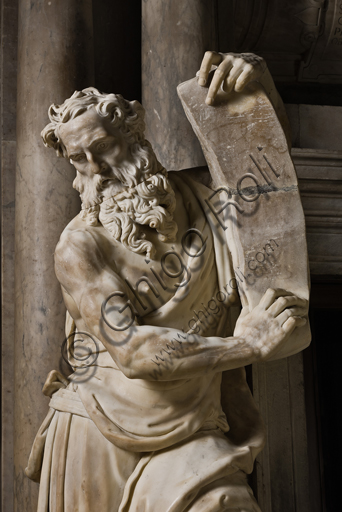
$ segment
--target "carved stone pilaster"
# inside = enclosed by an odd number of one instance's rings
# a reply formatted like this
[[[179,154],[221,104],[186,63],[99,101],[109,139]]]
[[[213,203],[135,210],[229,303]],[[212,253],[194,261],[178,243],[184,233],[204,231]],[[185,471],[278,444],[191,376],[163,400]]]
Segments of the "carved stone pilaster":
[[[322,0],[231,0],[218,0],[219,40],[219,50],[224,52],[231,51],[251,51],[263,56],[267,62],[273,76],[277,81],[337,83],[342,83],[342,67],[341,63],[342,49],[342,5],[340,0],[331,0],[327,2]]]
[[[327,151],[312,149],[303,149],[293,148],[292,154],[297,172],[302,202],[305,216],[310,269],[312,274],[331,275],[342,274],[342,155],[342,151]]]

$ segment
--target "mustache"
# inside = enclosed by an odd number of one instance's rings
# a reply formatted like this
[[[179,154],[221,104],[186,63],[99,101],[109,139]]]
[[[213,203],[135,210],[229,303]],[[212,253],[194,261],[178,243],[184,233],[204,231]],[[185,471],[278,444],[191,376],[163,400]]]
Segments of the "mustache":
[[[93,207],[101,203],[106,198],[106,191],[119,182],[118,178],[114,176],[111,169],[108,173],[96,174],[89,178],[89,177],[81,175],[78,171],[76,177],[73,182],[73,188],[79,192],[82,203],[82,209],[85,209]]]

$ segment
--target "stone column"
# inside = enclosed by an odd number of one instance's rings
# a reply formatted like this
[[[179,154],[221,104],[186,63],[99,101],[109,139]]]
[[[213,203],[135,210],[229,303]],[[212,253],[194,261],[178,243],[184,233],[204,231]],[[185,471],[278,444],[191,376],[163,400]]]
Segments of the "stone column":
[[[151,143],[162,164],[169,170],[177,170],[199,166],[206,165],[201,149],[189,123],[186,118],[176,91],[178,84],[194,77],[199,68],[205,50],[217,50],[217,40],[215,4],[212,0],[145,0],[142,4],[142,104],[146,110],[147,138]]]
[[[5,512],[13,512],[13,430],[14,386],[13,382],[14,372],[14,236],[15,202],[15,173],[16,151],[16,93],[17,71],[17,39],[18,13],[17,2],[12,0],[2,0],[0,9],[1,25],[1,56],[0,63],[1,85],[0,103],[1,173],[1,282],[1,300],[2,304],[1,319],[1,425],[2,432],[1,443],[1,488],[0,511]]]
[[[275,361],[253,365],[253,396],[267,427],[267,440],[265,448],[257,457],[255,468],[255,489],[260,507],[263,512],[313,512],[313,504],[311,498],[316,489],[310,489],[307,429],[305,399],[303,359],[303,352]]]
[[[53,253],[60,234],[64,227],[79,210],[77,194],[72,188],[74,173],[70,164],[63,159],[58,159],[53,151],[45,148],[40,138],[40,131],[48,123],[47,109],[52,102],[59,103],[78,89],[93,85],[92,4],[91,0],[19,0],[19,25],[17,131],[16,228],[16,269],[15,398],[15,511],[35,512],[37,505],[37,484],[31,482],[24,473],[33,440],[38,429],[48,410],[48,400],[42,394],[42,386],[49,371],[59,368],[62,343],[64,339],[65,311],[58,282],[54,274]]]

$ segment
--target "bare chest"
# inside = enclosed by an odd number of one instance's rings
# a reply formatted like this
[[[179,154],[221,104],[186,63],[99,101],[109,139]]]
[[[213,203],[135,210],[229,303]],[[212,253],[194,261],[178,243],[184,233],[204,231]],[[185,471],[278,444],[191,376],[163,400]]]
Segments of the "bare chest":
[[[101,233],[107,238],[107,242],[112,250],[106,254],[108,264],[122,280],[127,294],[137,313],[141,317],[161,307],[172,298],[179,289],[187,286],[192,276],[189,266],[189,257],[181,242],[184,234],[182,229],[179,233],[175,242],[167,243],[161,242],[156,235],[152,241],[156,251],[154,259],[149,259],[143,254],[138,254],[131,251],[118,242],[108,239],[108,233]]]

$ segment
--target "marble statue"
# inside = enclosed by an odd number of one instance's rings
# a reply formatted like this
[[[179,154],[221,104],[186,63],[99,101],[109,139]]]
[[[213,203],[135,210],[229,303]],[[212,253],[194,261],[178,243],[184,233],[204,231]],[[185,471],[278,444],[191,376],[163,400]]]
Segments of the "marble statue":
[[[42,392],[51,397],[49,412],[36,437],[26,472],[29,477],[40,482],[38,512],[215,512],[220,510],[256,512],[260,509],[247,482],[247,474],[252,472],[254,460],[264,444],[264,427],[246,382],[244,366],[276,357],[307,322],[308,298],[278,287],[269,287],[253,307],[244,304],[240,315],[239,280],[232,261],[232,249],[212,223],[206,205],[214,190],[203,184],[194,171],[167,172],[159,162],[144,135],[144,110],[137,101],[127,101],[120,95],[102,94],[92,87],[74,94],[61,105],[52,105],[49,110],[50,122],[42,132],[43,142],[73,164],[77,174],[73,185],[81,195],[82,210],[63,231],[55,252],[55,268],[67,309],[66,338],[69,362],[74,371],[67,379],[56,370],[50,373]],[[208,91],[205,108],[215,111],[215,99],[222,87],[227,96],[256,80],[261,81],[281,119],[281,105],[264,61],[251,54],[219,54],[209,51],[204,57],[196,86],[205,89],[212,66],[217,66]],[[274,253],[279,245],[276,239],[265,241]],[[307,336],[293,351],[301,350],[309,341]]]

